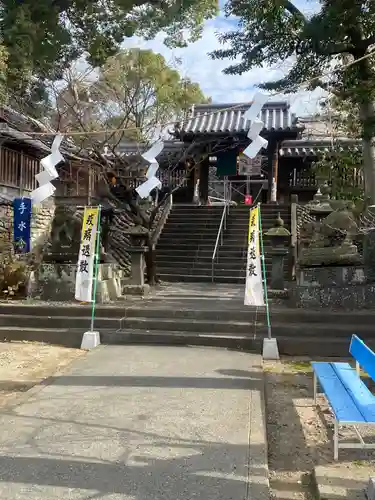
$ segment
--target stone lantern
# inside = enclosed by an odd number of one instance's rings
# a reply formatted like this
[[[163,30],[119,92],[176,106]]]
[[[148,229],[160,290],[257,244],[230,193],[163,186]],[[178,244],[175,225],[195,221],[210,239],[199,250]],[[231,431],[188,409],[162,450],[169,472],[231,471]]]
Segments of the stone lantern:
[[[331,205],[330,189],[326,180],[323,185],[319,188],[313,198],[306,206],[312,216],[318,221],[320,221],[331,213],[332,213],[333,209]]]
[[[134,226],[129,229],[130,230],[123,232],[130,237],[130,246],[126,250],[131,254],[131,276],[129,284],[131,285],[144,286],[145,258],[145,253],[147,250],[147,240],[149,231],[142,226]]]
[[[291,234],[284,226],[284,222],[281,218],[279,213],[272,228],[265,233],[265,235],[269,240],[271,244],[271,248],[270,253],[272,258],[271,275],[271,289],[283,291],[285,289],[284,276],[284,261],[289,251],[289,246]]]

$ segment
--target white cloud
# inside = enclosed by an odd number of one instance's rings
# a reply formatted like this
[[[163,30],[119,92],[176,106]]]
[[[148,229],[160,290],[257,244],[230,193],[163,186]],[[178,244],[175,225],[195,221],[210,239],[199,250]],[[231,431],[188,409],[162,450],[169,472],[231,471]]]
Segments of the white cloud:
[[[150,49],[163,55],[169,64],[174,64],[183,77],[188,77],[199,84],[204,93],[212,98],[214,103],[234,103],[251,101],[252,97],[256,91],[256,86],[267,81],[274,80],[283,76],[287,67],[280,66],[256,68],[242,75],[224,75],[222,71],[232,62],[228,60],[212,60],[208,54],[220,46],[216,35],[230,30],[234,27],[233,21],[226,19],[222,13],[216,19],[206,22],[203,34],[200,40],[183,49],[168,49],[163,43],[163,34],[158,35],[153,41],[146,41],[139,37],[133,37],[126,40],[122,46],[127,47],[137,47]],[[289,98],[294,110],[298,115],[316,112],[317,108],[318,96],[322,96],[320,92],[309,93],[303,92]],[[305,6],[305,11],[310,12],[316,10],[317,1],[313,0],[299,0],[299,7]],[[176,65],[176,59],[181,60],[181,65]]]

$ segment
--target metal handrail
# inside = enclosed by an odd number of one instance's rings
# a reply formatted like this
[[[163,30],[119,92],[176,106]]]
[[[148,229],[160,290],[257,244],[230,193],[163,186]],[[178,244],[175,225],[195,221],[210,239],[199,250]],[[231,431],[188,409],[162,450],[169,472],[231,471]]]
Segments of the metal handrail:
[[[228,202],[225,199],[225,205],[224,203],[223,211],[219,228],[213,253],[212,258],[212,283],[214,280],[214,262],[217,255],[219,245],[219,241],[221,241],[221,246],[223,243],[223,226],[225,230],[226,228],[226,220],[227,208],[229,208]]]
[[[152,243],[152,247],[155,248],[164,226],[168,218],[173,206],[173,194],[171,193],[168,198],[165,204],[162,208],[162,213],[153,231],[153,233],[151,239]]]

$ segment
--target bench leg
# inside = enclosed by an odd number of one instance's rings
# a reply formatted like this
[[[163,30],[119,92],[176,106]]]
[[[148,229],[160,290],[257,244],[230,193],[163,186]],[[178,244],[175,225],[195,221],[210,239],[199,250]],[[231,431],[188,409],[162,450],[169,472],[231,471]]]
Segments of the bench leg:
[[[337,421],[335,418],[334,423],[334,460],[337,461],[338,459],[338,454],[339,436],[338,428],[339,426]]]
[[[317,403],[317,377],[314,371],[313,380],[313,384],[314,400],[314,405],[318,404]]]

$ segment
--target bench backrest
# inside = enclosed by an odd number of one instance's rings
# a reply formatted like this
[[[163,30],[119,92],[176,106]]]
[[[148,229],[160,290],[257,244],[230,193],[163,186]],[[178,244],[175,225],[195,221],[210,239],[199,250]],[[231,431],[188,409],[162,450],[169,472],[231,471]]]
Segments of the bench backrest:
[[[375,354],[360,338],[353,334],[351,341],[349,352],[354,357],[356,361],[371,378],[375,381]]]

